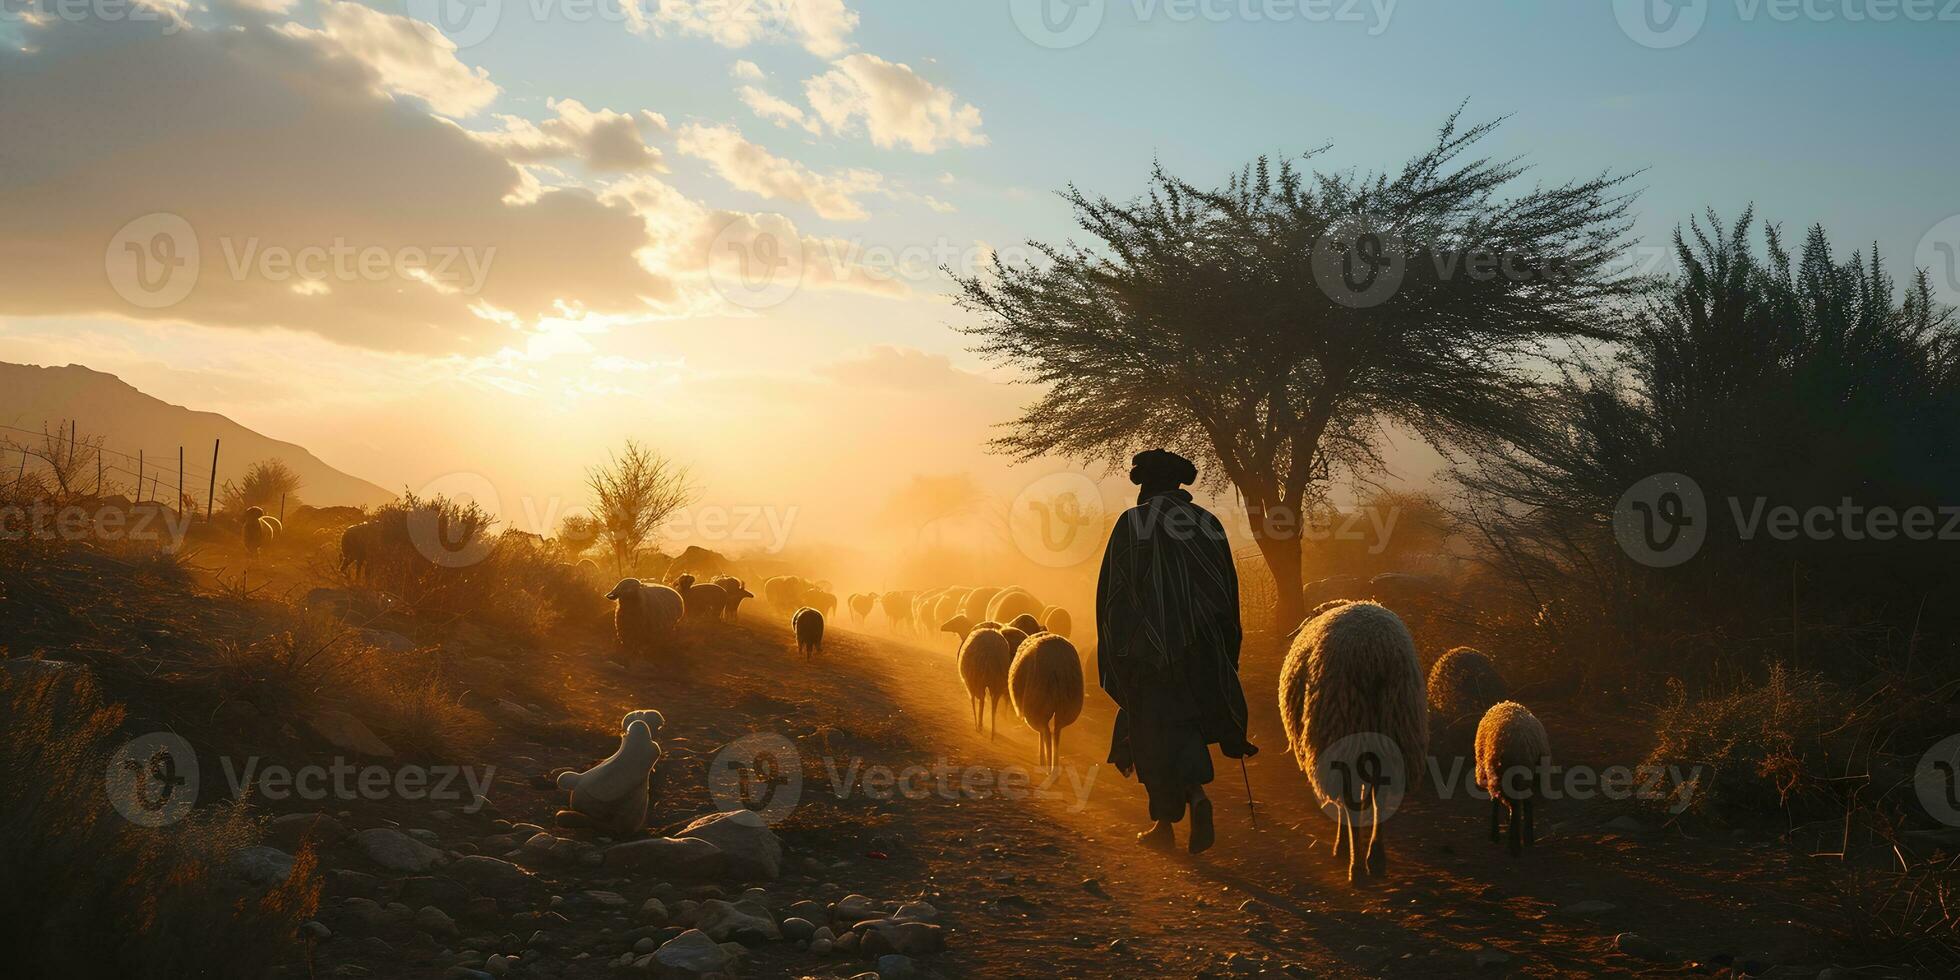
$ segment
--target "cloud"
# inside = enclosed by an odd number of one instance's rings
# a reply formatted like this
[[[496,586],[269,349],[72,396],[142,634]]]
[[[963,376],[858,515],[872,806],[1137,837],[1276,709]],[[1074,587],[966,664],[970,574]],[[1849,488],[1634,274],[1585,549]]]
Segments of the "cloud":
[[[889,345],[877,345],[861,353],[813,367],[815,373],[850,388],[885,388],[912,391],[946,392],[962,389],[998,389],[1003,387],[981,375],[954,366],[948,357],[914,348]]]
[[[523,163],[539,163],[560,159],[579,159],[596,172],[629,172],[661,169],[662,153],[645,140],[667,134],[669,128],[664,117],[647,109],[627,114],[603,108],[594,110],[573,99],[551,99],[546,103],[556,116],[539,124],[513,115],[498,115],[503,130],[473,134],[501,150],[512,160]]]
[[[488,106],[500,92],[484,69],[467,67],[456,57],[457,45],[430,24],[411,18],[387,14],[353,2],[335,2],[323,6],[319,30],[290,23],[279,29],[293,37],[320,41],[342,56],[354,59],[371,68],[382,90],[421,98],[439,113],[454,117],[470,116]]]
[[[984,146],[988,139],[981,131],[981,113],[975,106],[961,102],[953,92],[925,80],[905,64],[889,62],[870,54],[858,53],[834,61],[832,70],[805,81],[805,94],[816,115],[833,131],[850,134],[861,124],[874,144],[885,149],[902,145],[921,153],[931,153],[949,145]]]
[[[819,57],[830,58],[843,54],[850,47],[849,36],[858,25],[859,15],[840,0],[627,0],[626,9],[630,27],[638,32],[650,28],[657,33],[672,30],[684,35],[706,37],[725,47],[740,48],[762,41],[794,41]],[[650,13],[645,9],[648,3],[656,4]]]
[[[822,125],[818,120],[797,106],[756,86],[741,86],[738,92],[741,101],[753,111],[758,117],[784,128],[798,127],[814,135],[822,134]]]
[[[766,78],[764,71],[752,61],[744,59],[735,62],[730,68],[731,76],[739,80],[754,81],[760,81]]]
[[[384,95],[380,70],[319,33],[290,34],[256,25],[163,34],[154,26],[92,19],[27,28],[36,51],[0,50],[0,132],[6,133],[6,165],[0,168],[0,313],[56,316],[94,313],[232,327],[286,327],[369,348],[434,353],[482,351],[513,342],[512,329],[572,304],[596,312],[651,316],[686,307],[673,278],[636,260],[647,239],[643,217],[581,188],[543,190],[527,205],[506,202],[525,185],[519,168],[454,124]],[[157,268],[189,291],[154,309],[144,279]],[[312,267],[287,269],[275,258],[315,256]],[[141,79],[143,84],[104,85],[108,78]]]
[[[736,188],[768,198],[807,205],[821,217],[851,222],[869,217],[856,198],[882,189],[883,177],[875,172],[853,169],[830,175],[819,174],[798,163],[775,155],[748,140],[733,126],[693,124],[680,129],[677,146],[681,153],[707,161],[723,179]]]

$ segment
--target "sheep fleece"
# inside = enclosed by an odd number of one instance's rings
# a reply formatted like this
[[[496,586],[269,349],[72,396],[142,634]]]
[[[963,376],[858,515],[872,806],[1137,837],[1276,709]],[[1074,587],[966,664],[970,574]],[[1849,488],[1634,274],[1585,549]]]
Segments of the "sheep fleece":
[[[1427,749],[1428,723],[1425,685],[1413,640],[1399,616],[1373,602],[1338,603],[1302,625],[1286,656],[1279,680],[1279,709],[1291,751],[1323,803],[1336,798],[1337,789],[1322,786],[1317,756],[1345,736],[1376,732],[1390,739],[1402,754],[1406,788],[1417,787]]]
[[[1515,767],[1538,768],[1550,759],[1549,738],[1540,721],[1524,705],[1511,701],[1504,701],[1490,708],[1478,725],[1475,742],[1476,775],[1479,788],[1498,796],[1504,771]],[[1528,796],[1537,784],[1533,778],[1518,787]]]

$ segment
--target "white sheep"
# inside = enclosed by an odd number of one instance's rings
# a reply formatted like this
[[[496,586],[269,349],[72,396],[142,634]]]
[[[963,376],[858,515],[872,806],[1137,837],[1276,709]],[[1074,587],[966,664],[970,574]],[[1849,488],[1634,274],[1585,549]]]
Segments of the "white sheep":
[[[1010,622],[1017,616],[1024,614],[1037,619],[1046,606],[1028,590],[1017,587],[1010,587],[1001,591],[990,600],[985,618],[1000,622]]]
[[[1338,824],[1335,857],[1349,856],[1349,880],[1356,883],[1365,874],[1382,875],[1386,862],[1381,791],[1386,786],[1399,795],[1416,786],[1426,754],[1428,726],[1423,678],[1411,636],[1402,621],[1388,609],[1371,602],[1335,602],[1299,628],[1281,670],[1278,693],[1281,718],[1290,747],[1323,807],[1332,807]],[[1371,835],[1365,859],[1354,832],[1361,811],[1370,811]]]
[[[825,622],[823,614],[819,610],[809,607],[804,607],[797,610],[791,617],[791,623],[799,651],[805,654],[807,663],[816,654],[821,652],[821,647]]]
[[[1072,632],[1072,617],[1066,609],[1058,606],[1049,606],[1043,610],[1039,617],[1042,628],[1046,631],[1068,638]]]
[[[998,702],[1008,693],[1010,671],[1015,657],[1007,639],[996,628],[975,628],[965,636],[958,654],[958,668],[972,707],[975,732],[983,730],[983,718],[990,724],[990,740],[997,735]],[[990,705],[991,717],[986,714]]]
[[[1069,639],[1042,632],[1019,645],[1009,672],[1008,686],[1014,709],[1027,725],[1038,732],[1040,743],[1040,764],[1052,769],[1058,764],[1060,732],[1080,716],[1084,695],[1084,678],[1079,654]]]
[[[610,757],[585,771],[563,773],[556,778],[559,789],[570,793],[569,809],[558,811],[556,821],[560,826],[590,828],[617,835],[636,834],[644,827],[648,808],[648,790],[651,771],[662,756],[662,748],[652,738],[656,720],[664,722],[656,712],[636,712],[627,717],[619,749]]]
[[[1447,652],[1433,664],[1427,682],[1427,696],[1429,707],[1442,726],[1453,726],[1475,719],[1481,719],[1491,706],[1506,700],[1508,696],[1506,684],[1489,658],[1471,647],[1456,647]]]
[[[244,511],[243,544],[248,555],[256,557],[264,548],[272,543],[281,529],[280,521],[266,515],[262,508],[253,505]]]
[[[1543,777],[1550,762],[1549,738],[1541,722],[1525,706],[1509,700],[1493,705],[1484,715],[1477,728],[1475,743],[1476,774],[1479,787],[1492,796],[1490,840],[1499,841],[1500,812],[1508,811],[1508,851],[1514,857],[1520,856],[1523,847],[1535,846],[1535,802],[1544,794]]]

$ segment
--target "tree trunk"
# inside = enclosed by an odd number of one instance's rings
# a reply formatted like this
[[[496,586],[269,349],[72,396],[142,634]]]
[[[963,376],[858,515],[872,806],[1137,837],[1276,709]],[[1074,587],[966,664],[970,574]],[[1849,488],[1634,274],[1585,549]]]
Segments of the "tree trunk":
[[[1288,518],[1275,513],[1269,522],[1264,505],[1250,504],[1248,514],[1254,539],[1274,581],[1275,595],[1272,627],[1278,632],[1286,632],[1298,625],[1305,615],[1301,562],[1302,558],[1302,541],[1297,517]]]

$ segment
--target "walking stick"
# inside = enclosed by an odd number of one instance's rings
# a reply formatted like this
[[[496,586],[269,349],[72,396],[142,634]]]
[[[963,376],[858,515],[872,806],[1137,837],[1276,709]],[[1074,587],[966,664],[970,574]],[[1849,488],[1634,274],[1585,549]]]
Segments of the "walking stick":
[[[1248,810],[1252,829],[1256,831],[1257,827],[1256,811],[1244,756],[1240,757],[1242,776],[1244,780],[1248,802]]]

